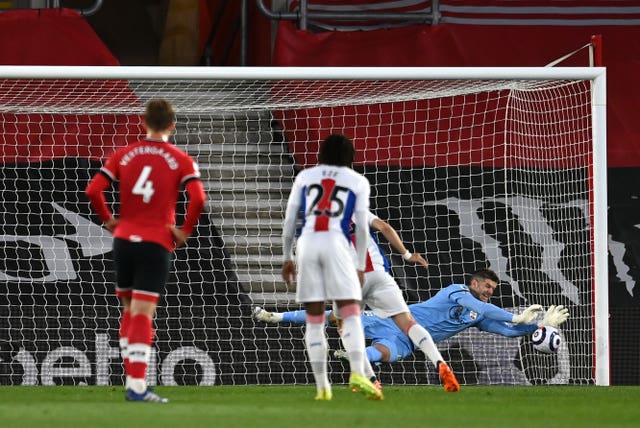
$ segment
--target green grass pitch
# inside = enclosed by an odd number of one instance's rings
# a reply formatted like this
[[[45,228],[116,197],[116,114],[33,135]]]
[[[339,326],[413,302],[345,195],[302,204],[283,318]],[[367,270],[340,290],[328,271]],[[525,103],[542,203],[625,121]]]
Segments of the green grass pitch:
[[[460,393],[445,393],[442,388],[431,386],[385,386],[385,400],[380,402],[368,401],[360,394],[350,392],[345,385],[334,385],[334,399],[329,402],[314,402],[314,386],[225,386],[203,387],[157,387],[155,391],[171,399],[169,404],[125,402],[122,387],[0,387],[0,426],[9,428],[98,427],[178,427],[253,428],[257,427],[306,428],[385,427],[389,428],[432,427],[513,427],[517,428],[536,427],[640,427],[640,387],[552,386],[545,387],[483,386],[463,386]]]

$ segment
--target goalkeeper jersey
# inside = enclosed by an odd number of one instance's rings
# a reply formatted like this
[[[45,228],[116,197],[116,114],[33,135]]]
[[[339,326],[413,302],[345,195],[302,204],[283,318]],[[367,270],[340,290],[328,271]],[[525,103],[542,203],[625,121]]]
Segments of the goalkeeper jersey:
[[[442,289],[433,297],[423,302],[409,305],[409,310],[417,322],[429,332],[435,342],[445,340],[470,327],[476,327],[481,330],[510,337],[520,336],[531,333],[537,328],[537,324],[528,324],[514,325],[510,324],[513,314],[489,303],[485,303],[472,296],[467,284],[453,284]],[[373,316],[363,316],[363,326],[365,330],[365,337],[370,338],[396,337],[400,334],[405,336],[390,318],[383,319]]]

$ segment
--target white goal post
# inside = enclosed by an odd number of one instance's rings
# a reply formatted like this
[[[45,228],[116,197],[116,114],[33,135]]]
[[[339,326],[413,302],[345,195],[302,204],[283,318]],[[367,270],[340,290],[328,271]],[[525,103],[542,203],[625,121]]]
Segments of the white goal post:
[[[251,309],[257,305],[276,311],[300,309],[278,276],[282,254],[280,231],[288,191],[297,171],[314,162],[319,141],[333,131],[351,136],[358,152],[355,168],[371,179],[373,212],[394,226],[409,249],[423,253],[430,263],[428,270],[405,265],[402,257],[389,251],[393,273],[410,304],[430,297],[441,287],[466,280],[473,269],[489,266],[502,280],[492,302],[511,311],[536,302],[546,306],[562,303],[571,309],[571,318],[562,329],[563,344],[558,355],[542,355],[533,350],[527,338],[505,338],[471,329],[438,344],[464,384],[609,384],[606,111],[606,70],[600,67],[526,68],[442,68],[84,67],[0,66],[0,234],[3,245],[0,254],[0,385],[122,384],[122,369],[117,351],[118,303],[113,294],[110,255],[111,238],[90,209],[82,191],[89,178],[115,149],[142,137],[141,116],[146,100],[167,97],[178,110],[175,143],[198,160],[208,195],[208,209],[187,247],[176,252],[173,273],[155,320],[157,338],[149,375],[150,384],[254,384],[309,383],[313,379],[306,363],[301,324],[262,325],[251,319]],[[383,384],[437,384],[437,375],[420,354],[399,362],[378,366]],[[331,360],[332,381],[345,382],[343,364]],[[330,347],[339,347],[337,334],[329,328]]]

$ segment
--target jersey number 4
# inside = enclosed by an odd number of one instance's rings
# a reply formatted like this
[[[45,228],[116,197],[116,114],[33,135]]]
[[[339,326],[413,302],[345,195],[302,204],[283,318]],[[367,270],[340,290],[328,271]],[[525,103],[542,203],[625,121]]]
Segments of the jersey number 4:
[[[154,193],[153,182],[149,180],[149,176],[152,170],[152,166],[144,166],[131,192],[136,195],[141,195],[144,203],[149,203]]]

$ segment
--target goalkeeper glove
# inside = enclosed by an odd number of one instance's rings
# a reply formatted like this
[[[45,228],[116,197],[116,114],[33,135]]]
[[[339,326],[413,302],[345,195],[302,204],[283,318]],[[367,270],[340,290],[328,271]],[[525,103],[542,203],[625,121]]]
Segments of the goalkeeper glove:
[[[565,322],[569,318],[569,313],[568,309],[561,305],[556,306],[554,305],[549,307],[543,318],[541,325],[545,326],[549,326],[557,328],[561,324]]]
[[[534,304],[525,309],[521,314],[514,314],[513,317],[512,322],[516,324],[531,324],[536,319],[539,312],[543,310],[542,306],[538,304]]]

